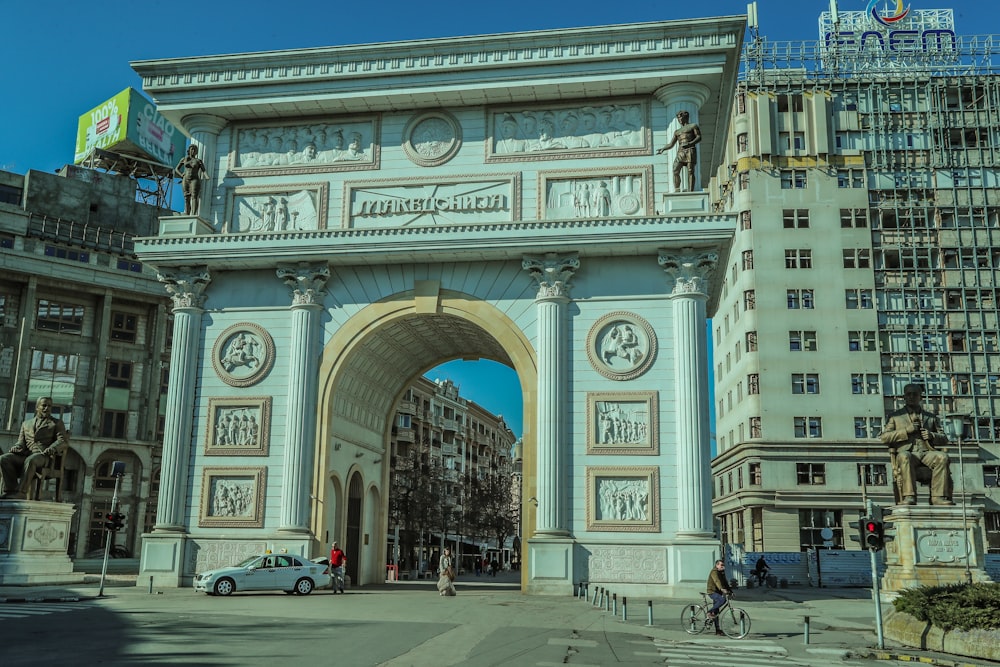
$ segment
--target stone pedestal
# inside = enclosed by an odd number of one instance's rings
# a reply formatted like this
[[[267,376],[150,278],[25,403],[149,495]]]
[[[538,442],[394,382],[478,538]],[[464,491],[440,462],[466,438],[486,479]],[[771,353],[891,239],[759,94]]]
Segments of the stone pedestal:
[[[569,538],[547,538],[532,538],[527,541],[528,551],[527,562],[528,566],[527,587],[529,593],[547,595],[567,595],[572,592],[574,583],[572,579],[573,548],[574,542]]]
[[[215,234],[215,230],[207,220],[195,215],[174,215],[161,217],[159,219],[160,224],[159,233],[160,237],[181,236],[189,236]]]
[[[913,506],[899,505],[892,508],[891,516],[885,518],[894,525],[895,539],[886,545],[886,571],[881,583],[884,592],[898,592],[907,588],[964,583],[971,578],[972,582],[991,582],[984,569],[983,526],[983,506],[967,507],[967,516],[963,517],[963,509],[959,506]]]
[[[73,573],[73,564],[68,554],[71,519],[75,511],[75,505],[64,503],[18,500],[0,500],[0,585],[69,584],[77,584],[84,581],[84,573]]]

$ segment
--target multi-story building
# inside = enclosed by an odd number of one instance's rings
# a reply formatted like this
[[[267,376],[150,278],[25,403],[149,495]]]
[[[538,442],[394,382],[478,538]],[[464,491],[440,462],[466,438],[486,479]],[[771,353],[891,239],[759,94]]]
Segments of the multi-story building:
[[[961,418],[961,447],[949,447],[957,503],[984,506],[986,538],[992,551],[1000,551],[1000,349],[997,332],[1000,256],[1000,78],[998,38],[956,35],[950,10],[915,10],[890,30],[862,11],[820,15],[820,42],[777,43],[754,37],[747,46],[728,139],[728,159],[712,185],[717,208],[739,212],[738,230],[725,271],[724,298],[712,324],[718,453],[713,462],[714,508],[726,543],[742,543],[747,551],[798,551],[816,547],[857,548],[844,534],[870,498],[882,506],[894,503],[889,453],[878,439],[885,413],[901,405],[904,384],[922,384],[925,406],[941,415]],[[833,529],[833,539],[822,537],[823,527]]]
[[[0,171],[0,450],[9,450],[24,419],[32,417],[37,398],[51,395],[55,414],[63,419],[70,433],[70,447],[64,458],[60,500],[77,505],[69,541],[70,556],[80,558],[103,547],[105,514],[110,511],[115,482],[110,465],[117,460],[127,464],[119,493],[120,509],[127,517],[125,530],[117,533],[115,543],[129,555],[138,555],[140,535],[152,528],[155,511],[163,409],[171,325],[166,294],[155,273],[139,264],[132,252],[134,236],[154,234],[163,209],[137,201],[137,182],[129,177],[68,165],[56,175],[32,170],[23,175]]]
[[[463,505],[474,491],[473,482],[496,475],[514,480],[514,459],[516,437],[501,415],[495,415],[476,403],[460,396],[460,387],[449,380],[431,380],[421,376],[409,386],[396,406],[396,416],[391,432],[392,475],[415,455],[421,463],[440,473],[433,475],[431,493],[454,518],[453,529],[442,535],[440,526],[429,525],[425,541],[414,540],[417,549],[424,548],[418,560],[429,562],[442,544],[452,546],[457,554],[480,554],[487,548],[504,555],[508,563],[511,553],[510,544],[496,544],[488,535],[480,534],[461,520]],[[395,559],[402,557],[412,564],[418,559],[415,554],[398,553],[392,546],[403,543],[399,540],[400,528],[390,517],[388,553]],[[511,495],[511,503],[516,504],[520,497],[520,488],[517,484],[516,495]]]

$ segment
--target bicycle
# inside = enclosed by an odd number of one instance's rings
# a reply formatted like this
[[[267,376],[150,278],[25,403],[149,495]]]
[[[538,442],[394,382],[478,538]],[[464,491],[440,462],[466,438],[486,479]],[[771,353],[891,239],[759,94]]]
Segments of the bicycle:
[[[743,639],[750,633],[751,619],[745,610],[734,607],[731,603],[732,595],[727,595],[724,603],[717,612],[720,628],[727,637],[734,639]],[[681,620],[685,631],[690,634],[700,634],[710,627],[714,627],[714,622],[708,613],[714,604],[708,594],[702,592],[703,604],[690,604],[686,606],[681,615]]]

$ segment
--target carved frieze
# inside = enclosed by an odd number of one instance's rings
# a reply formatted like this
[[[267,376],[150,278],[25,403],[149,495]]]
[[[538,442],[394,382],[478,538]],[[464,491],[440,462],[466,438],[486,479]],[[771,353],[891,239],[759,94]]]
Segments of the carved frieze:
[[[593,170],[572,172],[540,172],[538,176],[538,192],[543,194],[538,198],[538,218],[547,220],[584,218],[643,216],[651,214],[652,170],[648,166],[634,171]]]
[[[658,488],[659,470],[656,466],[642,467],[588,467],[586,479],[587,513],[587,531],[659,532],[659,492]]]
[[[327,227],[328,183],[310,183],[306,184],[295,184],[279,187],[238,187],[231,191],[227,226],[225,232],[236,234],[273,233],[321,230]]]
[[[648,101],[643,99],[619,100],[598,106],[579,104],[493,108],[487,111],[487,125],[492,134],[487,141],[486,162],[499,162],[590,157],[614,157],[648,155],[651,150],[651,138]]]
[[[659,453],[658,429],[658,395],[656,391],[644,392],[591,392],[587,394],[587,453],[602,455],[655,455]]]
[[[267,331],[255,323],[243,322],[229,327],[217,338],[213,347],[212,358],[213,366],[217,374],[225,383],[235,387],[246,387],[255,384],[265,377],[274,363],[275,349],[273,339]]]
[[[206,467],[203,471],[199,522],[199,526],[204,527],[258,528],[263,526],[263,510],[266,475],[266,467],[242,468],[218,468]]]
[[[656,356],[657,342],[655,332],[650,324],[637,314],[624,311],[615,311],[602,316],[591,328],[587,337],[587,356],[594,369],[607,378],[621,381],[634,379],[646,372]]]
[[[314,173],[379,168],[379,142],[380,120],[378,116],[317,119],[306,123],[271,125],[238,125],[234,127],[234,142],[230,157],[230,169],[237,176],[244,177],[283,174]]]

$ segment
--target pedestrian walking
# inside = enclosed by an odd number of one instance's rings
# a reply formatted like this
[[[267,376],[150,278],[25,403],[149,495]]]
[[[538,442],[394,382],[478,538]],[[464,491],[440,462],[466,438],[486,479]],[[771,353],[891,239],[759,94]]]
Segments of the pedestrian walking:
[[[439,579],[437,583],[437,588],[440,596],[456,596],[456,590],[453,583],[456,576],[450,548],[445,548],[444,552],[439,561]]]

